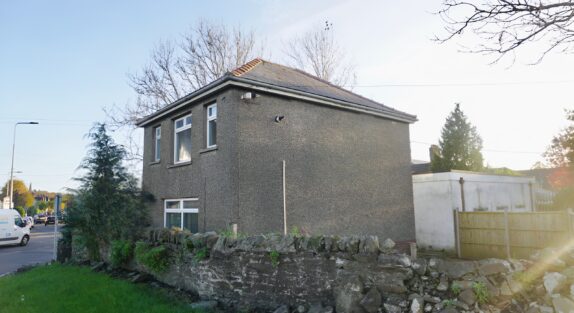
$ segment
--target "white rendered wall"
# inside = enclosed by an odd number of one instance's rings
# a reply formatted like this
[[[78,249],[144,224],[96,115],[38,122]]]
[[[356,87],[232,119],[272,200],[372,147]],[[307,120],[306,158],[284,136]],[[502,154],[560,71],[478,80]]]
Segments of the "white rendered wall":
[[[530,192],[530,183],[534,183],[534,179],[529,177],[520,177],[482,174],[478,173],[458,171],[451,172],[413,175],[413,190],[415,213],[415,221],[417,245],[421,248],[454,252],[456,248],[453,210],[463,211],[462,205],[460,180],[461,176],[464,180],[465,211],[469,212],[476,211],[503,211],[507,209],[514,212],[529,211],[533,210]]]

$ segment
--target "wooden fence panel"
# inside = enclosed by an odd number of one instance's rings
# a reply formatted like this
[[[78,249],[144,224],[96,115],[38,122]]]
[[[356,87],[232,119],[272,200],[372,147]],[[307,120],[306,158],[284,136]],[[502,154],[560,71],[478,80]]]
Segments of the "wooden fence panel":
[[[537,250],[547,247],[560,246],[565,244],[574,238],[572,230],[574,226],[573,221],[569,213],[565,212],[518,212],[514,213],[496,212],[458,212],[458,223],[457,227],[460,258],[479,259],[492,257],[499,258],[526,258]]]

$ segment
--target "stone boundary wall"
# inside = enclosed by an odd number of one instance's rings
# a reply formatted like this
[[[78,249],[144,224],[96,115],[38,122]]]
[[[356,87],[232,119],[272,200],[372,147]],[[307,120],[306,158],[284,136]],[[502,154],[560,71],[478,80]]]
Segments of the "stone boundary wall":
[[[552,263],[545,262],[544,271],[536,271],[537,262],[526,260],[504,260],[492,259],[477,261],[432,258],[415,260],[394,250],[394,244],[390,239],[380,243],[376,236],[319,236],[311,237],[271,234],[236,239],[214,233],[193,234],[162,229],[149,231],[146,242],[153,245],[169,247],[170,262],[166,271],[155,273],[133,259],[125,268],[151,274],[163,283],[195,293],[204,300],[215,300],[223,311],[294,312],[304,313],[337,312],[413,312],[527,312],[567,312],[574,311],[574,304],[569,287],[574,294],[574,267],[574,255],[566,261],[556,258],[554,252],[538,255],[538,260],[553,259]],[[72,256],[77,259],[82,257],[82,249],[72,244]],[[105,248],[101,250],[104,260],[109,261],[109,250]],[[530,275],[530,269],[536,270]]]

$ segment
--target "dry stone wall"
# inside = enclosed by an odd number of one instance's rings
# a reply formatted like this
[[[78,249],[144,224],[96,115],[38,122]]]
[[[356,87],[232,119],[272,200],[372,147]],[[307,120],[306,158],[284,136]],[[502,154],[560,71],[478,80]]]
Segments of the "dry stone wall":
[[[193,234],[163,230],[152,230],[146,241],[152,245],[168,247],[170,251],[169,266],[159,274],[132,259],[127,268],[151,274],[166,284],[195,293],[205,300],[217,301],[219,308],[226,311],[297,312],[301,313],[336,312],[397,312],[427,313],[432,312],[574,312],[574,266],[574,257],[549,250],[544,251],[530,260],[502,260],[492,259],[477,261],[431,258],[413,259],[394,250],[394,243],[388,239],[381,243],[376,236],[354,236],[346,237],[324,236],[311,237],[264,235],[235,239],[213,233]],[[82,253],[76,247],[72,247],[74,256]],[[108,256],[110,252],[104,249],[101,255]]]

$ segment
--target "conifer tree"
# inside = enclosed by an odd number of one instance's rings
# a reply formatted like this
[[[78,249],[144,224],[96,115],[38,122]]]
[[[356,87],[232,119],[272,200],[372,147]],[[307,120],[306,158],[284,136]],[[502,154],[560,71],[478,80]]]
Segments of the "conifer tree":
[[[124,147],[115,143],[108,134],[104,124],[96,124],[88,135],[92,142],[86,157],[79,167],[85,171],[85,175],[75,179],[80,182],[80,186],[75,192],[72,203],[68,206],[66,222],[71,229],[82,238],[92,259],[99,259],[99,246],[103,243],[108,243],[112,240],[125,239],[134,239],[141,233],[142,227],[146,226],[148,216],[143,199],[143,195],[134,176],[129,173],[123,163],[126,152]]]
[[[442,129],[441,138],[439,141],[439,153],[431,161],[431,168],[433,172],[444,172],[452,170],[457,170],[480,171],[483,167],[483,157],[481,152],[482,146],[482,140],[476,129],[468,120],[460,108],[460,104],[458,102],[454,109],[447,118],[445,124]]]

